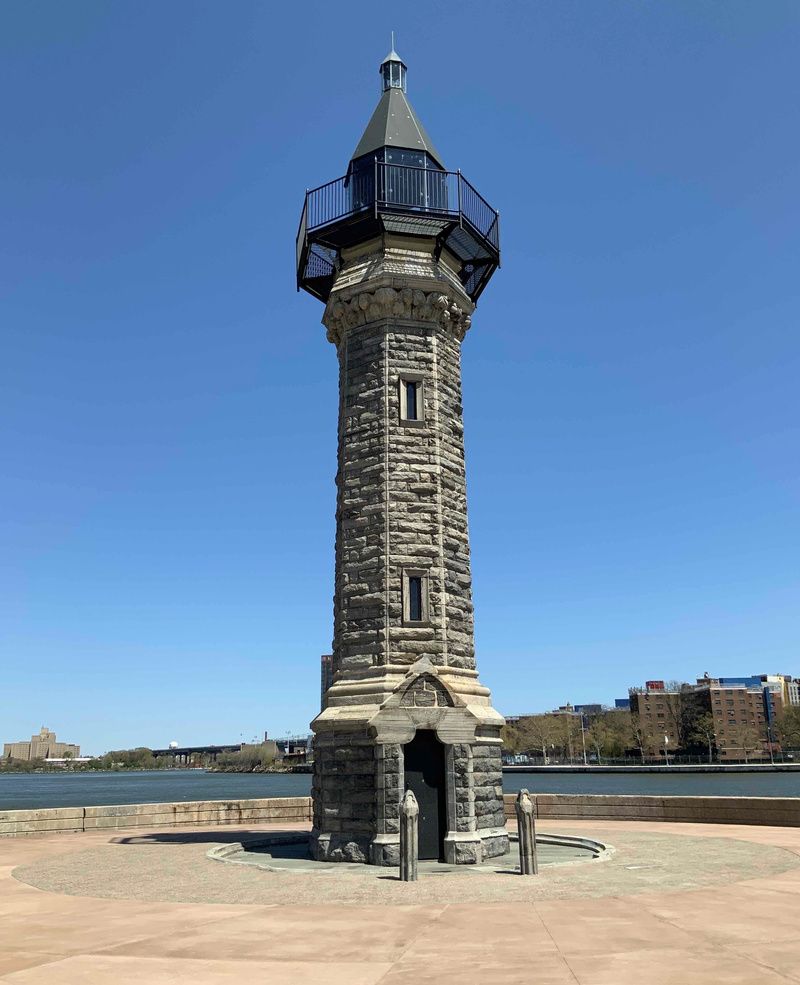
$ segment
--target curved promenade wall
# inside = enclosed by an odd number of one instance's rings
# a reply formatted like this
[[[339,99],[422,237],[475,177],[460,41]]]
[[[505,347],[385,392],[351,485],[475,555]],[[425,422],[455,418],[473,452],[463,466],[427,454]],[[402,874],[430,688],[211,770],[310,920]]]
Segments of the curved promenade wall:
[[[143,827],[160,829],[185,826],[238,824],[261,824],[285,821],[297,822],[311,821],[311,797],[291,797],[239,800],[141,804],[0,811],[0,836],[79,832],[103,829],[125,829]]]
[[[554,794],[536,794],[530,796],[534,803],[537,817],[543,821],[567,819],[580,820],[649,821],[662,821],[787,826],[800,826],[800,798],[755,797],[593,795]],[[515,794],[504,794],[504,805],[507,818],[514,815]]]
[[[78,807],[0,811],[0,836],[11,836],[138,828],[160,829],[185,826],[256,824],[311,821],[311,797],[257,799]],[[800,826],[800,798],[669,796],[637,796],[538,794],[532,796],[538,818],[543,821],[573,820],[614,821],[662,821],[787,826]],[[505,817],[514,818],[514,794],[505,794],[504,799]]]

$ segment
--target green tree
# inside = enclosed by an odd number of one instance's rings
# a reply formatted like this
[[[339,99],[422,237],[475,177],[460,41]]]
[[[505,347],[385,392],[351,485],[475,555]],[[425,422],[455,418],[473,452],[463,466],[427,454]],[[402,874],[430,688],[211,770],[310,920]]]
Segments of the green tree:
[[[608,754],[617,757],[624,756],[630,747],[632,738],[631,712],[626,709],[609,709],[603,713],[603,720],[610,733],[610,738]]]
[[[607,710],[594,718],[586,733],[586,738],[595,753],[598,763],[602,763],[602,756],[618,757],[624,755],[628,745],[630,728],[630,713],[623,710]]]
[[[753,753],[759,750],[763,750],[763,740],[761,735],[755,727],[750,725],[738,725],[728,729],[727,733],[729,737],[729,750],[740,750],[746,763],[748,762]]]
[[[778,720],[776,728],[778,736],[783,747],[795,749],[800,748],[800,706],[790,706],[785,709],[782,716]]]
[[[716,741],[716,733],[714,720],[711,713],[706,712],[696,718],[693,724],[690,739],[694,742],[705,744],[707,746],[709,763],[713,763],[713,752]]]
[[[157,758],[153,756],[152,750],[146,747],[138,747],[133,749],[108,751],[93,762],[94,768],[111,770],[112,769],[151,769],[158,768],[162,765]]]
[[[558,721],[562,755],[572,761],[576,758],[576,751],[582,747],[581,733],[582,729],[582,723],[579,715],[571,714],[561,714],[553,717]]]
[[[541,753],[543,763],[548,760],[548,750],[560,740],[560,733],[558,721],[556,716],[543,714],[521,718],[518,724],[519,746],[521,752],[530,752],[534,750]]]
[[[501,731],[501,738],[504,751],[510,754],[514,755],[521,752],[521,737],[519,729],[516,724],[506,722]]]
[[[604,721],[602,717],[598,716],[592,723],[588,730],[586,730],[586,739],[594,750],[598,764],[602,766],[602,754],[608,747],[612,737],[612,733],[608,726]]]
[[[630,738],[639,751],[640,758],[643,762],[645,758],[644,742],[645,735],[639,715],[632,712],[630,713],[629,732]]]

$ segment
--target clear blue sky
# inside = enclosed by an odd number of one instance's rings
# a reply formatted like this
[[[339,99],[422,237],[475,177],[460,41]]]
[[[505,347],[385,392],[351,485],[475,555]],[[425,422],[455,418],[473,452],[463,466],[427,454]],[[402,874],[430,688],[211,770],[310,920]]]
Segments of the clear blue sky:
[[[337,395],[335,353],[320,324],[321,304],[294,289],[294,238],[304,190],[341,174],[379,95],[378,67],[393,27],[409,70],[409,97],[451,169],[460,167],[502,214],[504,264],[483,297],[464,347],[465,408],[479,668],[502,712],[536,711],[568,701],[610,701],[646,678],[800,670],[798,378],[800,374],[800,129],[797,94],[800,6],[791,0],[706,2],[352,3],[9,1],[0,6],[0,414],[0,740],[21,739],[44,723],[93,752],[137,744],[198,743],[304,730],[318,707],[319,655],[330,648]]]

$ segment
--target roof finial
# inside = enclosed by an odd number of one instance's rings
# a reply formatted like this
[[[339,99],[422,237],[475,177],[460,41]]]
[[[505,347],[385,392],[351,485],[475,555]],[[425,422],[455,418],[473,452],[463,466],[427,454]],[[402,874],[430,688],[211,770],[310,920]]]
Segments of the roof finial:
[[[384,91],[394,88],[398,88],[405,91],[406,85],[405,81],[406,69],[405,64],[397,53],[394,47],[395,41],[395,32],[391,30],[391,50],[381,64],[380,71],[383,78],[383,87]]]

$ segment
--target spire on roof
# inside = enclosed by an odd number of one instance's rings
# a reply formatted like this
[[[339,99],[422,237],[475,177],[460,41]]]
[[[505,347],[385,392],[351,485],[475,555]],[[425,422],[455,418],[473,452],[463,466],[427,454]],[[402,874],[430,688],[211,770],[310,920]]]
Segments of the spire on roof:
[[[383,91],[393,88],[398,88],[405,92],[406,88],[406,77],[407,67],[395,50],[394,43],[394,31],[391,34],[391,50],[381,63],[379,70],[383,80]]]
[[[391,61],[398,61],[402,63],[402,60],[395,50],[394,30],[391,33],[391,46],[389,54],[385,58],[381,64],[383,66],[384,63]]]
[[[383,80],[383,93],[354,153],[352,160],[385,147],[393,147],[426,152],[441,165],[442,161],[420,121],[417,117],[406,96],[406,77],[407,67],[394,48],[394,36],[392,32],[392,48],[379,67]]]

